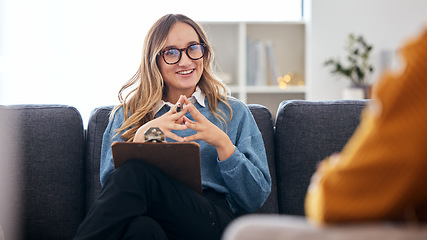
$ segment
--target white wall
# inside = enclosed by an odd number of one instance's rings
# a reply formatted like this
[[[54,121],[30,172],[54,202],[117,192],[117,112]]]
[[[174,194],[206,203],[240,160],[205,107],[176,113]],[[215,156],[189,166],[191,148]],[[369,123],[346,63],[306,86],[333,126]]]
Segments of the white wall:
[[[375,82],[379,78],[384,53],[395,53],[402,44],[410,37],[418,34],[427,24],[427,1],[423,0],[305,0],[305,15],[307,20],[306,45],[306,64],[307,100],[325,100],[342,99],[342,89],[348,85],[348,81],[332,76],[327,68],[323,67],[323,62],[330,57],[340,57],[344,59],[345,53],[343,49],[347,35],[351,32],[362,34],[369,43],[373,44],[372,59],[375,70],[371,80]],[[392,66],[398,60],[392,59]]]

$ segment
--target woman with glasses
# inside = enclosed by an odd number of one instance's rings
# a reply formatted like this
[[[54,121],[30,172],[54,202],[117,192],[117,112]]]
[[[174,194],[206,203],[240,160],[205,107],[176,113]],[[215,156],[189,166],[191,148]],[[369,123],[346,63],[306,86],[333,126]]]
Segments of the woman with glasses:
[[[103,186],[101,193],[78,230],[75,239],[220,239],[224,229],[238,214],[255,211],[262,205],[270,193],[271,183],[262,136],[247,106],[238,100],[226,95],[226,88],[213,74],[212,69],[213,53],[205,34],[199,25],[186,16],[169,14],[162,17],[150,29],[144,42],[142,62],[137,72],[119,91],[120,104],[113,111],[104,135],[101,153],[100,181]],[[111,144],[115,141],[140,142],[144,140],[144,132],[151,127],[159,127],[169,142],[181,142],[196,141],[200,146],[203,195],[197,193],[152,167],[139,161],[129,161],[114,171]]]

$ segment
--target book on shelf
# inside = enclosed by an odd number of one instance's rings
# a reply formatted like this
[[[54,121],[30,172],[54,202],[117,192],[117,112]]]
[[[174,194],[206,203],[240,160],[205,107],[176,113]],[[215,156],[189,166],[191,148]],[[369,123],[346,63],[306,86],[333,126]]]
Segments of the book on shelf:
[[[273,43],[270,41],[266,41],[268,42],[265,42],[266,47],[266,51],[269,68],[269,72],[270,74],[268,76],[269,81],[269,85],[276,85],[277,83],[277,79],[279,75],[278,73],[277,64],[275,56],[273,47]]]
[[[247,38],[247,86],[256,86],[275,85],[278,74],[277,65],[274,53],[273,44],[271,41],[254,40],[250,38]]]

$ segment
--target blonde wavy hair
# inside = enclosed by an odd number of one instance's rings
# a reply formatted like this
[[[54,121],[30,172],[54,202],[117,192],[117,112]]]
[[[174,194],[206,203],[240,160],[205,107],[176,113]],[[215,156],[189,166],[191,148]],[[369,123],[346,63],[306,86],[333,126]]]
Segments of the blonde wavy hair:
[[[184,15],[178,14],[169,14],[162,17],[154,23],[148,32],[144,40],[142,61],[136,73],[119,91],[118,96],[120,104],[113,109],[111,116],[112,118],[117,109],[123,106],[124,116],[124,121],[121,127],[117,129],[117,133],[122,132],[122,139],[129,142],[133,141],[136,132],[141,126],[154,118],[154,110],[162,99],[167,90],[166,86],[157,64],[158,53],[163,49],[169,31],[174,24],[178,22],[182,22],[188,24],[195,30],[198,35],[200,43],[206,44],[205,53],[203,59],[203,72],[201,78],[198,83],[199,88],[206,94],[209,108],[216,118],[226,124],[225,114],[218,109],[218,103],[222,102],[230,109],[230,118],[227,120],[231,120],[233,113],[231,108],[227,101],[227,88],[223,83],[215,78],[212,68],[213,60],[214,55],[204,31],[197,23]]]

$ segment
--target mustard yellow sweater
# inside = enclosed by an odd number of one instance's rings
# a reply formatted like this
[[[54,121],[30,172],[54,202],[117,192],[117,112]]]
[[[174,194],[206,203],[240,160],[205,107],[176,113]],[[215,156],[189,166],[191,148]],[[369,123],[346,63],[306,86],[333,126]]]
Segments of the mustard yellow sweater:
[[[406,66],[400,74],[385,73],[373,90],[373,102],[363,111],[360,125],[339,156],[332,156],[322,162],[312,179],[306,198],[305,207],[307,217],[316,223],[387,220],[405,220],[412,219],[427,221],[427,30],[420,37],[409,42],[401,51]]]

